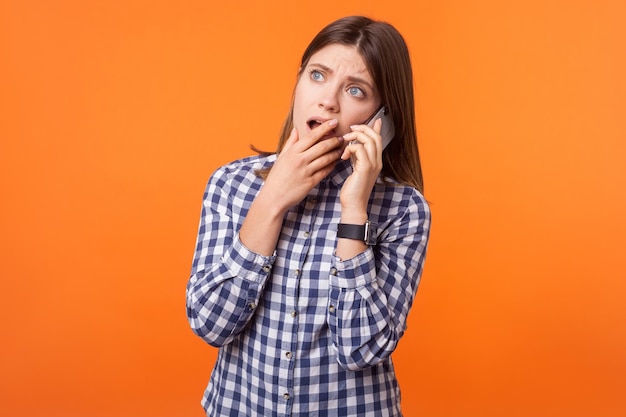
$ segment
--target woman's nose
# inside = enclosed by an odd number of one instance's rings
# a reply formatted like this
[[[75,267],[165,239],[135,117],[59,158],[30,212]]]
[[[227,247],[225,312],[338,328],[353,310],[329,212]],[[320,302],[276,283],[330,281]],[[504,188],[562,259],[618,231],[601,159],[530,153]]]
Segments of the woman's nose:
[[[330,112],[337,112],[339,109],[337,94],[335,91],[325,91],[319,98],[318,106],[323,109]]]

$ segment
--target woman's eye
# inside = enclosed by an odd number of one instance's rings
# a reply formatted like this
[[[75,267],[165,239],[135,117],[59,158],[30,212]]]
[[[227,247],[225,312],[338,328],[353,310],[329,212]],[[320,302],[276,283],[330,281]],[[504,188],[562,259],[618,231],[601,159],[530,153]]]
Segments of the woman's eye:
[[[324,77],[323,77],[322,73],[316,70],[312,70],[310,73],[311,79],[315,81],[323,81]]]
[[[365,96],[365,92],[360,88],[358,87],[351,87],[348,89],[348,93],[353,96],[356,97],[363,97]]]

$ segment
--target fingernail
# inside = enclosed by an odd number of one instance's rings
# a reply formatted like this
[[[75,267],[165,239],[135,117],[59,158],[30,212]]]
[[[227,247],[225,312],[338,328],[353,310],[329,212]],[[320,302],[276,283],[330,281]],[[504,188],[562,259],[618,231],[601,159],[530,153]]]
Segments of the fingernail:
[[[338,120],[337,119],[333,119],[329,121],[329,126],[334,127],[332,126],[336,126],[338,124]]]

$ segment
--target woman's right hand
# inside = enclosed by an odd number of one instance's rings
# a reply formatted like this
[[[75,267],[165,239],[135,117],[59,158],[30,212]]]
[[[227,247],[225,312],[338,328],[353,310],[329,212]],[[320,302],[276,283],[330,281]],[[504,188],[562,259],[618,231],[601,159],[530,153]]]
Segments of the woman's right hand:
[[[337,120],[331,120],[323,123],[312,131],[300,138],[296,129],[294,128],[269,173],[266,180],[251,206],[240,230],[240,238],[243,244],[251,250],[256,253],[268,256],[274,252],[282,226],[283,219],[287,210],[298,203],[325,177],[330,173],[339,159],[343,148],[343,137],[336,137],[328,136],[337,124]]]
[[[326,137],[337,125],[337,119],[332,119],[323,123],[313,130],[301,137],[295,127],[292,131],[271,170],[263,187],[262,193],[269,192],[277,205],[285,211],[305,198],[309,191],[331,172],[335,165],[340,159],[344,141],[342,137]]]

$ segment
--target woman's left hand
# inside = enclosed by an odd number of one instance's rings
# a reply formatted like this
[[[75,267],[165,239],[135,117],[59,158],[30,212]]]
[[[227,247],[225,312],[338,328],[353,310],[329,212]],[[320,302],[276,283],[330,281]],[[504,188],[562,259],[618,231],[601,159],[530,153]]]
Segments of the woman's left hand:
[[[382,119],[377,119],[372,128],[364,124],[351,126],[352,131],[344,136],[344,140],[349,143],[345,148],[340,158],[344,160],[352,157],[353,172],[347,179],[342,187],[340,195],[340,201],[343,209],[366,210],[368,201],[373,187],[382,168],[382,139],[380,135],[382,124]]]

